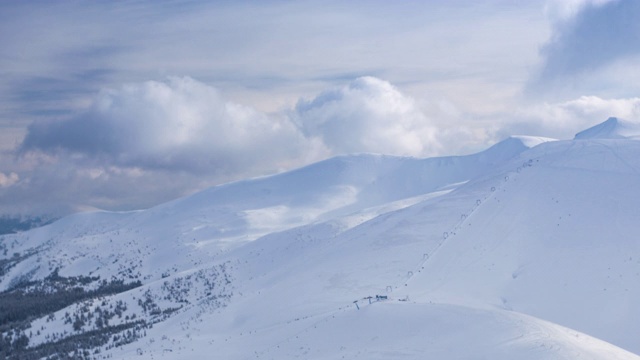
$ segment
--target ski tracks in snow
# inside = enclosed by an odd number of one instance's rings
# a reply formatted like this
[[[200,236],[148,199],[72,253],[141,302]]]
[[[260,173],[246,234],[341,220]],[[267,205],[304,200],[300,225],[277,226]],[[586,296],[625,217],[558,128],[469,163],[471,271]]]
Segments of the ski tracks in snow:
[[[463,225],[468,222],[471,217],[475,213],[496,193],[504,189],[505,185],[521,176],[525,169],[534,166],[535,159],[529,159],[525,161],[513,171],[508,172],[485,193],[474,202],[467,212],[461,214],[460,217],[448,231],[445,231],[435,247],[431,251],[427,250],[423,253],[422,257],[413,268],[407,271],[407,274],[403,281],[394,284],[393,288],[397,289],[399,287],[407,289],[411,280],[425,269],[425,265],[444,247],[446,243],[453,240],[459,232],[463,229]]]

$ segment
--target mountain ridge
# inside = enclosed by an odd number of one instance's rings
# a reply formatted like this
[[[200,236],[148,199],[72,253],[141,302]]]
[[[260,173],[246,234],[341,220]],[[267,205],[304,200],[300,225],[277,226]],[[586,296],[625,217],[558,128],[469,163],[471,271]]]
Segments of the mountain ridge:
[[[632,138],[559,140],[514,136],[480,153],[466,156],[421,159],[362,154],[335,158],[286,173],[224,185],[141,212],[77,214],[36,230],[0,237],[2,250],[0,283],[7,300],[31,292],[46,298],[46,286],[63,294],[75,287],[77,300],[60,299],[60,308],[34,318],[5,323],[19,332],[2,332],[2,343],[21,356],[46,354],[47,349],[64,345],[70,354],[92,349],[87,358],[151,356],[209,358],[213,352],[223,358],[398,358],[452,358],[467,357],[564,359],[575,353],[593,359],[636,359],[640,357],[615,346],[639,353],[634,336],[640,329],[632,320],[640,315],[631,304],[639,295],[640,247],[632,236],[638,229],[633,213],[640,196],[640,144]],[[102,344],[94,334],[109,334]],[[467,339],[481,339],[459,346]],[[89,348],[84,342],[101,343]]]
[[[587,129],[576,134],[575,139],[636,139],[634,140],[640,139],[640,123],[638,122],[628,120],[615,117],[610,117],[604,122]]]

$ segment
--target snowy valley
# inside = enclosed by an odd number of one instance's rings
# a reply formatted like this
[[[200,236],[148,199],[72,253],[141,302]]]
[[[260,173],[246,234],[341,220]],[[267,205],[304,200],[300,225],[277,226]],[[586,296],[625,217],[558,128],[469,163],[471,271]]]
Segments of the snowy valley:
[[[614,118],[578,133],[573,141],[515,135],[478,154],[424,159],[365,154],[340,156],[282,174],[225,184],[146,210],[119,213],[107,212],[78,213],[40,228],[0,237],[0,358],[17,359],[64,358],[139,359],[640,359],[640,253],[638,204],[640,199],[640,123]]]

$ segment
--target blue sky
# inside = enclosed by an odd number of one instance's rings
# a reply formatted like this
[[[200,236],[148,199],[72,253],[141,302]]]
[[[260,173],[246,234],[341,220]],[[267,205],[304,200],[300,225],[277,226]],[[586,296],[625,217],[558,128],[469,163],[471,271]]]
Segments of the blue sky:
[[[565,138],[610,116],[639,118],[640,2],[632,0],[482,1],[292,1],[243,1],[1,2],[0,12],[0,213],[65,213],[94,208],[122,210],[146,207],[219,183],[281,171],[343,153],[371,152],[420,157],[460,154],[481,150],[512,133]]]

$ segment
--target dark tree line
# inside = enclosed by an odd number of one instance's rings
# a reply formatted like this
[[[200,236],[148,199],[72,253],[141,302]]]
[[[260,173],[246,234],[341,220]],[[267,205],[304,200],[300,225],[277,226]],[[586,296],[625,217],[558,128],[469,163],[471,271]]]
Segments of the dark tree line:
[[[147,326],[143,320],[134,322],[106,327],[85,332],[80,334],[68,336],[56,341],[50,341],[31,348],[27,348],[28,340],[27,336],[21,336],[19,344],[3,342],[0,338],[0,360],[8,359],[35,360],[44,358],[61,360],[66,359],[93,359],[99,352],[98,348],[111,341],[115,344],[109,347],[121,346],[135,341],[144,335]]]
[[[28,319],[35,318],[57,311],[77,302],[93,298],[121,293],[142,285],[140,280],[125,284],[123,280],[102,280],[97,289],[87,291],[82,286],[100,279],[96,277],[79,276],[73,277],[60,277],[57,270],[41,282],[30,282],[22,284],[18,287],[0,294],[0,332],[5,330],[14,323],[24,321]]]
[[[75,303],[90,299],[121,293],[142,285],[139,280],[127,284],[122,280],[113,279],[109,281],[87,276],[64,277],[60,276],[57,270],[41,281],[24,281],[17,284],[10,290],[0,293],[0,358],[30,359],[32,353],[34,359],[54,354],[58,351],[66,351],[77,347],[81,344],[91,347],[95,344],[104,344],[112,333],[124,330],[134,326],[142,326],[140,322],[131,323],[115,326],[109,326],[108,321],[111,317],[122,314],[123,308],[117,307],[112,313],[106,310],[98,316],[101,326],[96,330],[73,336],[57,341],[52,341],[31,349],[27,348],[30,339],[25,333],[31,320],[47,315],[53,316],[53,313]],[[74,319],[73,327],[77,330],[82,329],[85,320],[81,317]],[[86,290],[82,287],[97,281],[98,287],[93,290]]]

